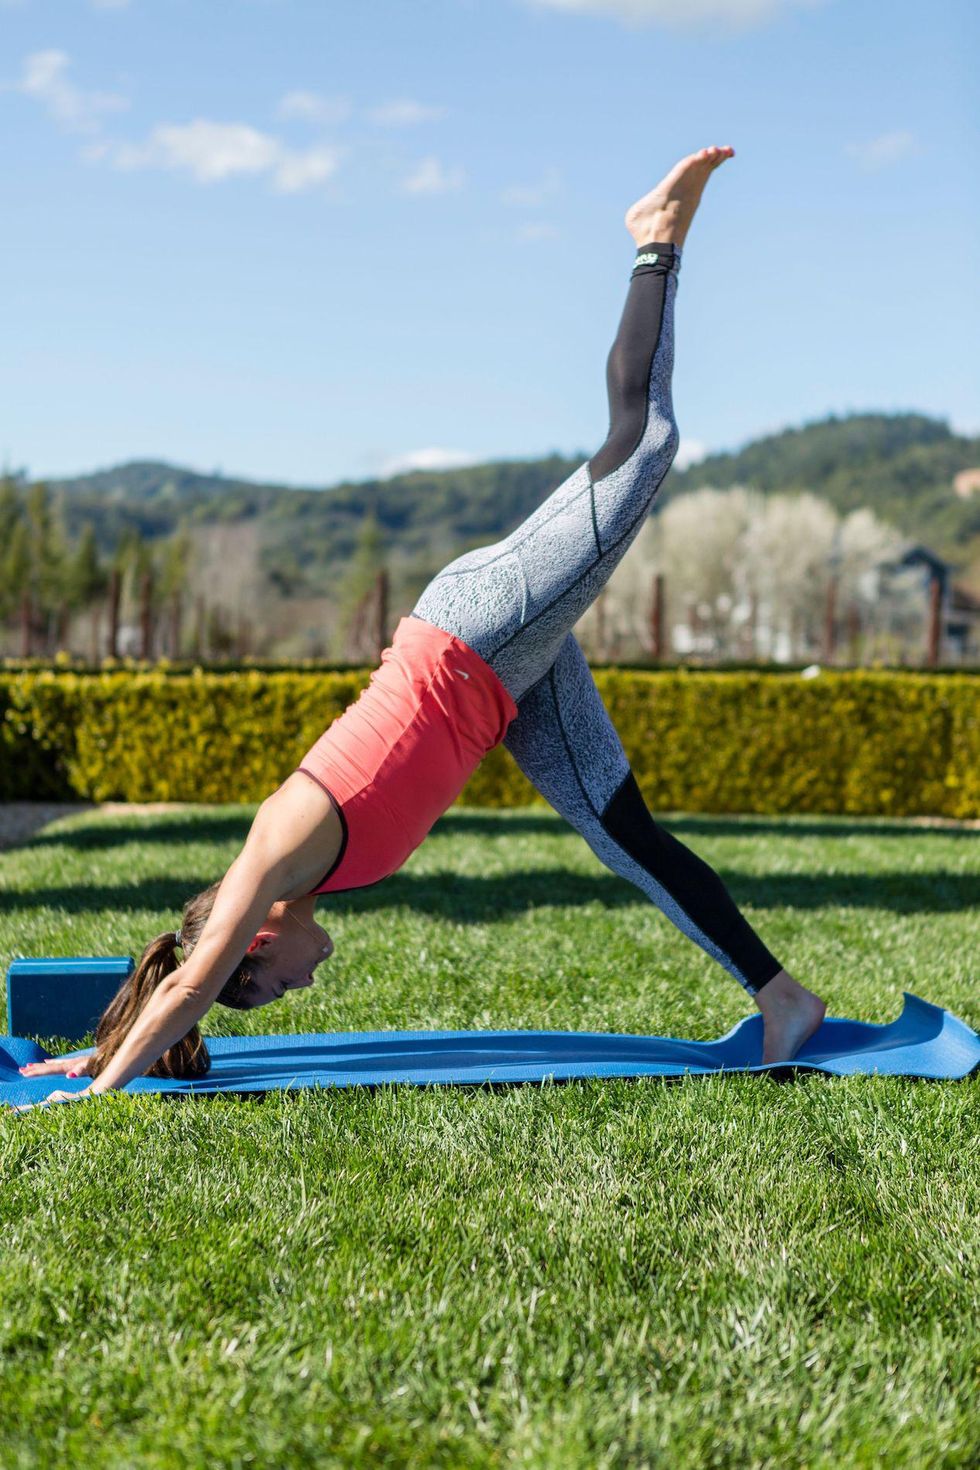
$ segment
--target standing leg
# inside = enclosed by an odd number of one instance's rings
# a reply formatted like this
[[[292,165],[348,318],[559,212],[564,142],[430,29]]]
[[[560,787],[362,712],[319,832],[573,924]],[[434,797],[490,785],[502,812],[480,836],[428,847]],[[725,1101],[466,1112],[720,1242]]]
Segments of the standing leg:
[[[504,742],[526,776],[546,799],[584,838],[606,867],[636,885],[677,927],[720,963],[753,996],[783,968],[736,906],[720,878],[709,865],[654,821],[644,802],[619,739],[580,648],[572,634],[566,636],[552,669],[523,695]]]

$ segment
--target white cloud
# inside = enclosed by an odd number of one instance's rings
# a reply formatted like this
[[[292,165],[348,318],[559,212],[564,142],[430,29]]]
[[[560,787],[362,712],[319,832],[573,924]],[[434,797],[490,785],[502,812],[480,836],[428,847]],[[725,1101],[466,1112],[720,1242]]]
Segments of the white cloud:
[[[432,447],[409,452],[390,458],[384,462],[378,472],[378,478],[385,478],[417,470],[434,471],[445,470],[482,463],[485,457],[469,452],[443,448]]]
[[[692,27],[710,23],[719,23],[735,28],[746,27],[768,21],[786,9],[823,3],[823,0],[530,0],[537,5],[572,13],[608,16],[631,26],[658,24],[675,27]]]
[[[689,438],[681,438],[677,454],[673,462],[673,467],[679,470],[683,470],[702,461],[708,455],[708,448],[700,441]]]
[[[516,237],[519,241],[532,242],[556,238],[559,232],[555,226],[546,222],[528,222],[519,227],[516,233]]]
[[[157,126],[143,144],[118,144],[113,146],[109,155],[115,167],[125,170],[158,168],[187,173],[199,183],[214,183],[233,177],[266,175],[278,192],[295,193],[324,181],[334,173],[339,163],[340,150],[324,146],[303,150],[290,150],[278,138],[241,123],[218,123],[203,118],[186,124]]]
[[[411,126],[422,122],[439,120],[445,116],[447,108],[423,104],[410,99],[402,99],[392,101],[369,110],[368,118],[378,126],[397,127]]]
[[[222,123],[200,118],[186,124],[160,124],[140,143],[107,140],[101,131],[105,115],[128,107],[127,99],[116,94],[81,90],[68,80],[69,58],[66,52],[51,49],[26,56],[19,81],[0,85],[0,90],[13,90],[36,100],[65,130],[90,135],[80,154],[89,164],[106,161],[119,170],[159,168],[187,173],[200,183],[212,183],[236,176],[266,176],[276,192],[297,193],[323,183],[335,173],[343,150],[322,144],[305,149],[289,148],[280,138],[242,123]],[[308,117],[315,101],[318,119],[323,121],[331,104],[310,94],[292,94],[294,116],[302,110],[294,100],[302,95]]]
[[[59,125],[69,131],[84,133],[98,132],[104,115],[125,109],[129,105],[127,99],[117,94],[93,91],[87,92],[75,87],[66,77],[70,62],[67,53],[53,49],[30,54],[24,61],[20,81],[12,84],[12,89],[39,102]]]
[[[325,146],[321,146],[303,151],[282,150],[273,178],[275,190],[284,193],[297,193],[324,182],[333,175],[339,164],[339,150]]]
[[[542,205],[559,191],[561,180],[558,170],[552,167],[538,183],[527,185],[513,185],[506,188],[500,194],[501,202],[508,206],[536,208]]]
[[[281,116],[300,119],[325,126],[335,125],[344,121],[350,115],[351,105],[346,97],[329,98],[310,91],[296,90],[287,94],[281,99],[278,110]]]
[[[865,142],[848,144],[845,150],[866,171],[875,171],[890,166],[913,154],[917,151],[916,141],[912,133],[906,130],[897,130],[877,136]]]
[[[403,180],[401,187],[403,192],[422,195],[433,195],[452,191],[460,188],[465,180],[462,168],[447,169],[436,156],[428,156],[419,162],[415,170]]]

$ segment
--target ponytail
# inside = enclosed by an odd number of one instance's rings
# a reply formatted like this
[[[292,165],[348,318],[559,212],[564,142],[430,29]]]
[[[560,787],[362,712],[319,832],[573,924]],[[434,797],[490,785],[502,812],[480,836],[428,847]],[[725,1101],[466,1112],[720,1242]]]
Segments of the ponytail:
[[[178,969],[176,934],[171,930],[150,941],[144,950],[135,972],[128,978],[101,1017],[95,1030],[95,1052],[89,1073],[97,1077],[122,1045],[133,1025],[160,984]],[[170,1047],[143,1075],[152,1077],[171,1078],[202,1076],[210,1070],[210,1057],[200,1029],[195,1025],[182,1039]]]
[[[89,1067],[90,1075],[97,1076],[120,1048],[138,1017],[157,988],[182,966],[176,951],[181,950],[185,958],[192,952],[202,933],[220,886],[220,880],[186,902],[179,930],[160,934],[146,946],[136,969],[123,985],[98,1022],[95,1033],[95,1053]],[[211,1060],[199,1027],[195,1024],[182,1040],[172,1046],[143,1074],[150,1077],[175,1078],[203,1076],[210,1070]],[[261,961],[257,955],[247,955],[215,999],[232,1008],[246,1009],[248,988]]]

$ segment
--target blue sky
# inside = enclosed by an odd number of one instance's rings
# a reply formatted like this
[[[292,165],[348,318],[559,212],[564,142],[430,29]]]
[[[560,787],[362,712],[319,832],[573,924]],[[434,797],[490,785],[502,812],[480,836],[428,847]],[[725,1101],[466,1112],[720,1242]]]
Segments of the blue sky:
[[[419,464],[595,451],[606,431],[604,362],[621,310],[632,253],[622,214],[682,154],[708,143],[732,143],[738,155],[714,177],[687,245],[677,304],[676,410],[686,456],[838,411],[916,409],[980,433],[980,92],[980,6],[964,0],[502,0],[0,0],[0,156],[3,178],[0,458],[37,476],[69,474],[147,456],[257,478],[318,485]]]

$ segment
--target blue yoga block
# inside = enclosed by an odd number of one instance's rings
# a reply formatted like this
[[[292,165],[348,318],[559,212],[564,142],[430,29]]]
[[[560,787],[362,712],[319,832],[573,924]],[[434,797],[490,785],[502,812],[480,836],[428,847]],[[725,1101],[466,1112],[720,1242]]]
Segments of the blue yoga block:
[[[10,1035],[23,1037],[33,1035],[56,1036],[77,1041],[92,1031],[101,1015],[134,967],[131,956],[113,957],[18,958],[12,961],[7,976],[7,1028]]]

